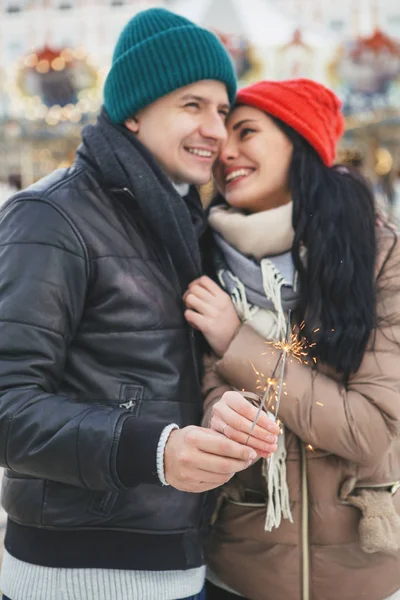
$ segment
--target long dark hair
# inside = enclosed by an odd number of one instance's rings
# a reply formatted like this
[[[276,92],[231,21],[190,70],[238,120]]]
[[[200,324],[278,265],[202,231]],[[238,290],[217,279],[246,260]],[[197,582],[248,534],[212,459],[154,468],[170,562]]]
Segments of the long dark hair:
[[[326,167],[316,152],[302,136],[280,120],[273,118],[276,124],[293,143],[293,153],[289,174],[289,182],[293,203],[293,224],[295,235],[292,251],[292,256],[299,280],[299,300],[294,319],[300,327],[300,337],[305,338],[311,345],[310,354],[318,360],[347,375],[359,367],[371,333],[376,324],[376,307],[374,270],[376,258],[375,205],[373,194],[366,180],[360,175],[342,166]]]

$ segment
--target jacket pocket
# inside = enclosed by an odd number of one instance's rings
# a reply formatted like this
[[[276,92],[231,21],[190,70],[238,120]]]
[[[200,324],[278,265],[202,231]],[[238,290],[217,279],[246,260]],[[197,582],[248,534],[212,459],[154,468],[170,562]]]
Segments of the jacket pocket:
[[[262,507],[266,507],[266,500],[265,495],[261,492],[247,488],[245,488],[243,497],[239,498],[233,498],[229,496],[225,496],[226,501],[231,503],[237,506],[258,508]]]
[[[123,383],[120,389],[120,399],[118,403],[118,406],[127,410],[135,417],[139,417],[145,387],[139,384]],[[105,492],[99,491],[93,492],[92,499],[89,505],[88,509],[91,514],[101,517],[106,517],[110,516],[119,496],[118,492],[109,490]]]
[[[346,505],[352,505],[352,503],[349,499],[353,496],[357,496],[362,490],[370,490],[385,491],[392,496],[396,495],[396,494],[400,488],[400,480],[393,481],[374,484],[372,483],[368,483],[358,484],[353,477],[349,479],[345,480],[341,488],[339,497],[342,503]]]
[[[237,547],[245,540],[253,549],[259,547],[265,549],[276,544],[285,545],[298,545],[299,539],[299,528],[287,519],[282,519],[280,526],[270,531],[265,531],[266,511],[266,503],[256,502],[245,502],[223,499],[218,515],[214,523],[211,535],[220,541],[224,547]],[[301,518],[300,505],[291,505],[294,522],[299,523]]]
[[[118,492],[112,491],[102,492],[93,492],[92,499],[89,505],[88,509],[91,514],[101,517],[106,517],[110,515],[113,509],[118,498]]]
[[[391,495],[395,495],[400,488],[400,482],[398,479],[397,481],[387,482],[389,483],[373,484],[364,484],[356,487],[355,489],[379,489],[384,490],[386,489]]]

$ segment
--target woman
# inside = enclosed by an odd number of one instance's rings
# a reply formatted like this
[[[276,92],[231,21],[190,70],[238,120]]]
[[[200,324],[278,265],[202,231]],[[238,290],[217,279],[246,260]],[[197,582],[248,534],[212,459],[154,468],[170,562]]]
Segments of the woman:
[[[249,600],[380,600],[400,597],[400,494],[397,490],[400,473],[400,246],[396,233],[387,227],[376,229],[374,200],[365,181],[345,168],[333,166],[337,143],[344,129],[339,99],[323,85],[304,80],[257,83],[241,90],[227,122],[228,136],[214,174],[221,194],[210,210],[209,220],[216,244],[216,263],[223,290],[206,276],[192,283],[185,295],[187,321],[204,333],[218,360],[209,358],[205,380],[206,402],[205,422],[228,437],[253,446],[263,458],[231,480],[221,493],[222,501],[212,529],[208,551],[210,574],[208,600],[243,597]],[[238,392],[223,393],[229,386],[261,395],[280,354],[271,342],[285,339],[289,320],[307,355],[299,361],[288,355],[279,410],[284,432],[272,461],[268,461],[262,446],[267,437],[261,426],[251,427],[255,408]]]

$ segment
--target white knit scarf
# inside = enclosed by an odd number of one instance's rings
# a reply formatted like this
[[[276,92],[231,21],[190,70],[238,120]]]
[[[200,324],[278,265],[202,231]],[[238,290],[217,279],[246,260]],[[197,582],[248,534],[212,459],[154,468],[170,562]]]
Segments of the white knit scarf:
[[[282,304],[281,291],[283,285],[294,284],[294,282],[287,282],[272,260],[274,255],[279,255],[289,251],[293,243],[294,233],[292,226],[292,214],[293,206],[291,202],[281,207],[248,215],[224,205],[212,208],[209,217],[209,223],[212,229],[216,231],[232,246],[242,253],[259,261],[262,273],[264,291],[267,298],[272,301],[274,309],[270,310],[250,305],[246,297],[245,288],[233,272],[231,276],[236,279],[240,295],[240,304],[236,293],[233,299],[239,317],[244,320],[266,339],[273,341],[281,340],[286,331],[286,320]],[[280,526],[282,517],[293,521],[290,506],[289,492],[286,475],[286,450],[284,428],[278,438],[277,451],[267,460],[263,460],[262,472],[267,481],[267,508],[265,524],[265,530],[269,531]],[[270,418],[275,419],[274,414],[268,413]]]
[[[267,256],[279,255],[290,250],[294,239],[294,231],[292,225],[293,202],[290,202],[280,207],[256,213],[246,214],[239,210],[225,205],[219,205],[211,208],[208,221],[212,229],[220,233],[224,239],[244,255],[260,260]]]

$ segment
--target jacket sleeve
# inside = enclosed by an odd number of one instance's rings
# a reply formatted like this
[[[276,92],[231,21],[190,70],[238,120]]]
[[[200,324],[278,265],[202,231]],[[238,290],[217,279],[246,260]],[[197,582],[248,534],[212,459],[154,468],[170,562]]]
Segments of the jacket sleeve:
[[[364,466],[375,465],[379,462],[388,449],[393,439],[400,434],[400,245],[397,239],[377,280],[377,301],[378,323],[358,371],[352,376],[346,385],[312,367],[300,363],[294,359],[289,359],[286,366],[284,395],[282,394],[279,415],[284,424],[306,443]],[[251,362],[258,371],[269,377],[278,357],[276,351],[248,325],[243,325],[223,357],[217,364],[217,371],[235,387],[257,392],[256,378]]]
[[[131,456],[135,456],[135,429],[132,416],[122,409],[95,404],[84,398],[72,399],[57,392],[68,356],[68,349],[79,327],[85,305],[90,263],[85,244],[74,227],[56,207],[40,199],[16,198],[0,212],[0,462],[2,466],[25,475],[93,489],[124,489],[125,485],[118,475],[117,455],[122,428],[131,439]],[[148,476],[156,481],[155,470],[156,444],[164,424],[154,424],[155,432],[147,430],[148,444],[154,445],[154,469]],[[147,437],[139,430],[137,438],[142,441]]]

